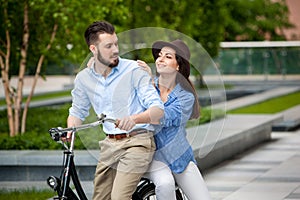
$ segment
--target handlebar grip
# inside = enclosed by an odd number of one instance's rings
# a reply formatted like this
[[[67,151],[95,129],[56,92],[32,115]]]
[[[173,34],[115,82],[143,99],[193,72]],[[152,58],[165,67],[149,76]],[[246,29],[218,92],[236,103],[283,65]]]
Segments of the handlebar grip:
[[[111,118],[106,118],[106,116],[105,114],[101,114],[96,117],[98,117],[98,121],[92,123],[80,125],[76,127],[62,128],[61,127],[51,128],[49,131],[49,133],[51,137],[54,141],[60,141],[62,137],[67,137],[67,134],[69,131],[76,132],[76,131],[85,129],[97,126],[100,124],[102,124],[106,121],[108,122],[115,123],[116,127],[119,125],[120,120],[118,120]]]
[[[51,128],[49,131],[49,133],[51,137],[54,141],[58,141],[62,138],[60,137],[65,137],[67,136],[67,132],[63,131],[62,131],[60,127],[56,127],[58,128]]]

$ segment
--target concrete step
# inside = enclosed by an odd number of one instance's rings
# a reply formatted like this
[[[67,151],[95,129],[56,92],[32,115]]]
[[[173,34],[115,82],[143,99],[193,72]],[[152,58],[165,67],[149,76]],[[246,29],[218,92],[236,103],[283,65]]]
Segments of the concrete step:
[[[219,163],[237,154],[262,142],[270,139],[272,124],[282,119],[282,115],[229,115],[223,119],[217,120],[207,124],[188,129],[188,138],[193,148],[197,160],[198,160],[201,169],[206,169]],[[63,156],[62,151],[47,151],[27,150],[17,151],[14,150],[10,151],[0,151],[0,181],[41,181],[45,180],[51,175],[60,176],[62,166]],[[75,161],[79,178],[84,181],[93,180],[95,169],[99,155],[99,150],[79,150],[75,152]]]
[[[286,110],[281,113],[283,116],[283,121],[273,124],[272,131],[280,132],[283,131],[293,131],[300,127],[300,105],[298,105]]]
[[[212,123],[201,126],[188,129],[188,138],[192,145],[196,159],[197,159],[200,169],[205,170],[219,164],[224,161],[261,143],[270,140],[272,127],[274,123],[279,123],[282,119],[282,114],[277,114],[275,115],[228,115],[223,119],[215,121]]]

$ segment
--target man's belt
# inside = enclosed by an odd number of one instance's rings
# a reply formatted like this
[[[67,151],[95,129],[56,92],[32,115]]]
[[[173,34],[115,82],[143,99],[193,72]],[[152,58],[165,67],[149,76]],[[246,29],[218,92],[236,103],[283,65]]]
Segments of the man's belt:
[[[146,129],[136,129],[138,130],[134,130],[128,133],[111,134],[107,134],[105,135],[111,139],[119,140],[130,137],[134,136],[138,134],[147,133],[151,133],[153,132]]]

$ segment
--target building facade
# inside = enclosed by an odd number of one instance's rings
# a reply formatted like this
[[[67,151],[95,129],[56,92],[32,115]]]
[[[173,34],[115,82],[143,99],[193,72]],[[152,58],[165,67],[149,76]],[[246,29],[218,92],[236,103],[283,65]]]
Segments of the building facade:
[[[290,22],[295,26],[294,28],[283,30],[284,33],[288,41],[289,40],[300,40],[300,0],[286,0],[287,5],[289,9],[290,14],[289,17]]]

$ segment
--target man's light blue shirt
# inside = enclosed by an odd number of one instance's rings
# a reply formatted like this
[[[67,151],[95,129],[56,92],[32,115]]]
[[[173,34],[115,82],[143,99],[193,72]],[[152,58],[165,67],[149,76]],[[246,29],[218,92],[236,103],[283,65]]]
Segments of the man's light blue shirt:
[[[164,110],[163,104],[156,90],[151,82],[151,78],[147,72],[141,69],[135,61],[119,58],[119,64],[113,68],[110,74],[106,78],[95,71],[94,66],[84,69],[78,73],[75,79],[74,89],[72,91],[72,106],[69,110],[69,115],[74,116],[84,121],[89,114],[89,111],[92,106],[97,115],[102,113],[110,117],[118,119],[135,114],[141,113],[151,107],[156,106]],[[126,131],[115,128],[115,124],[106,121],[103,125],[103,129],[105,133],[112,134],[124,133]],[[149,124],[137,124],[134,128],[143,128],[154,131],[154,126]]]

